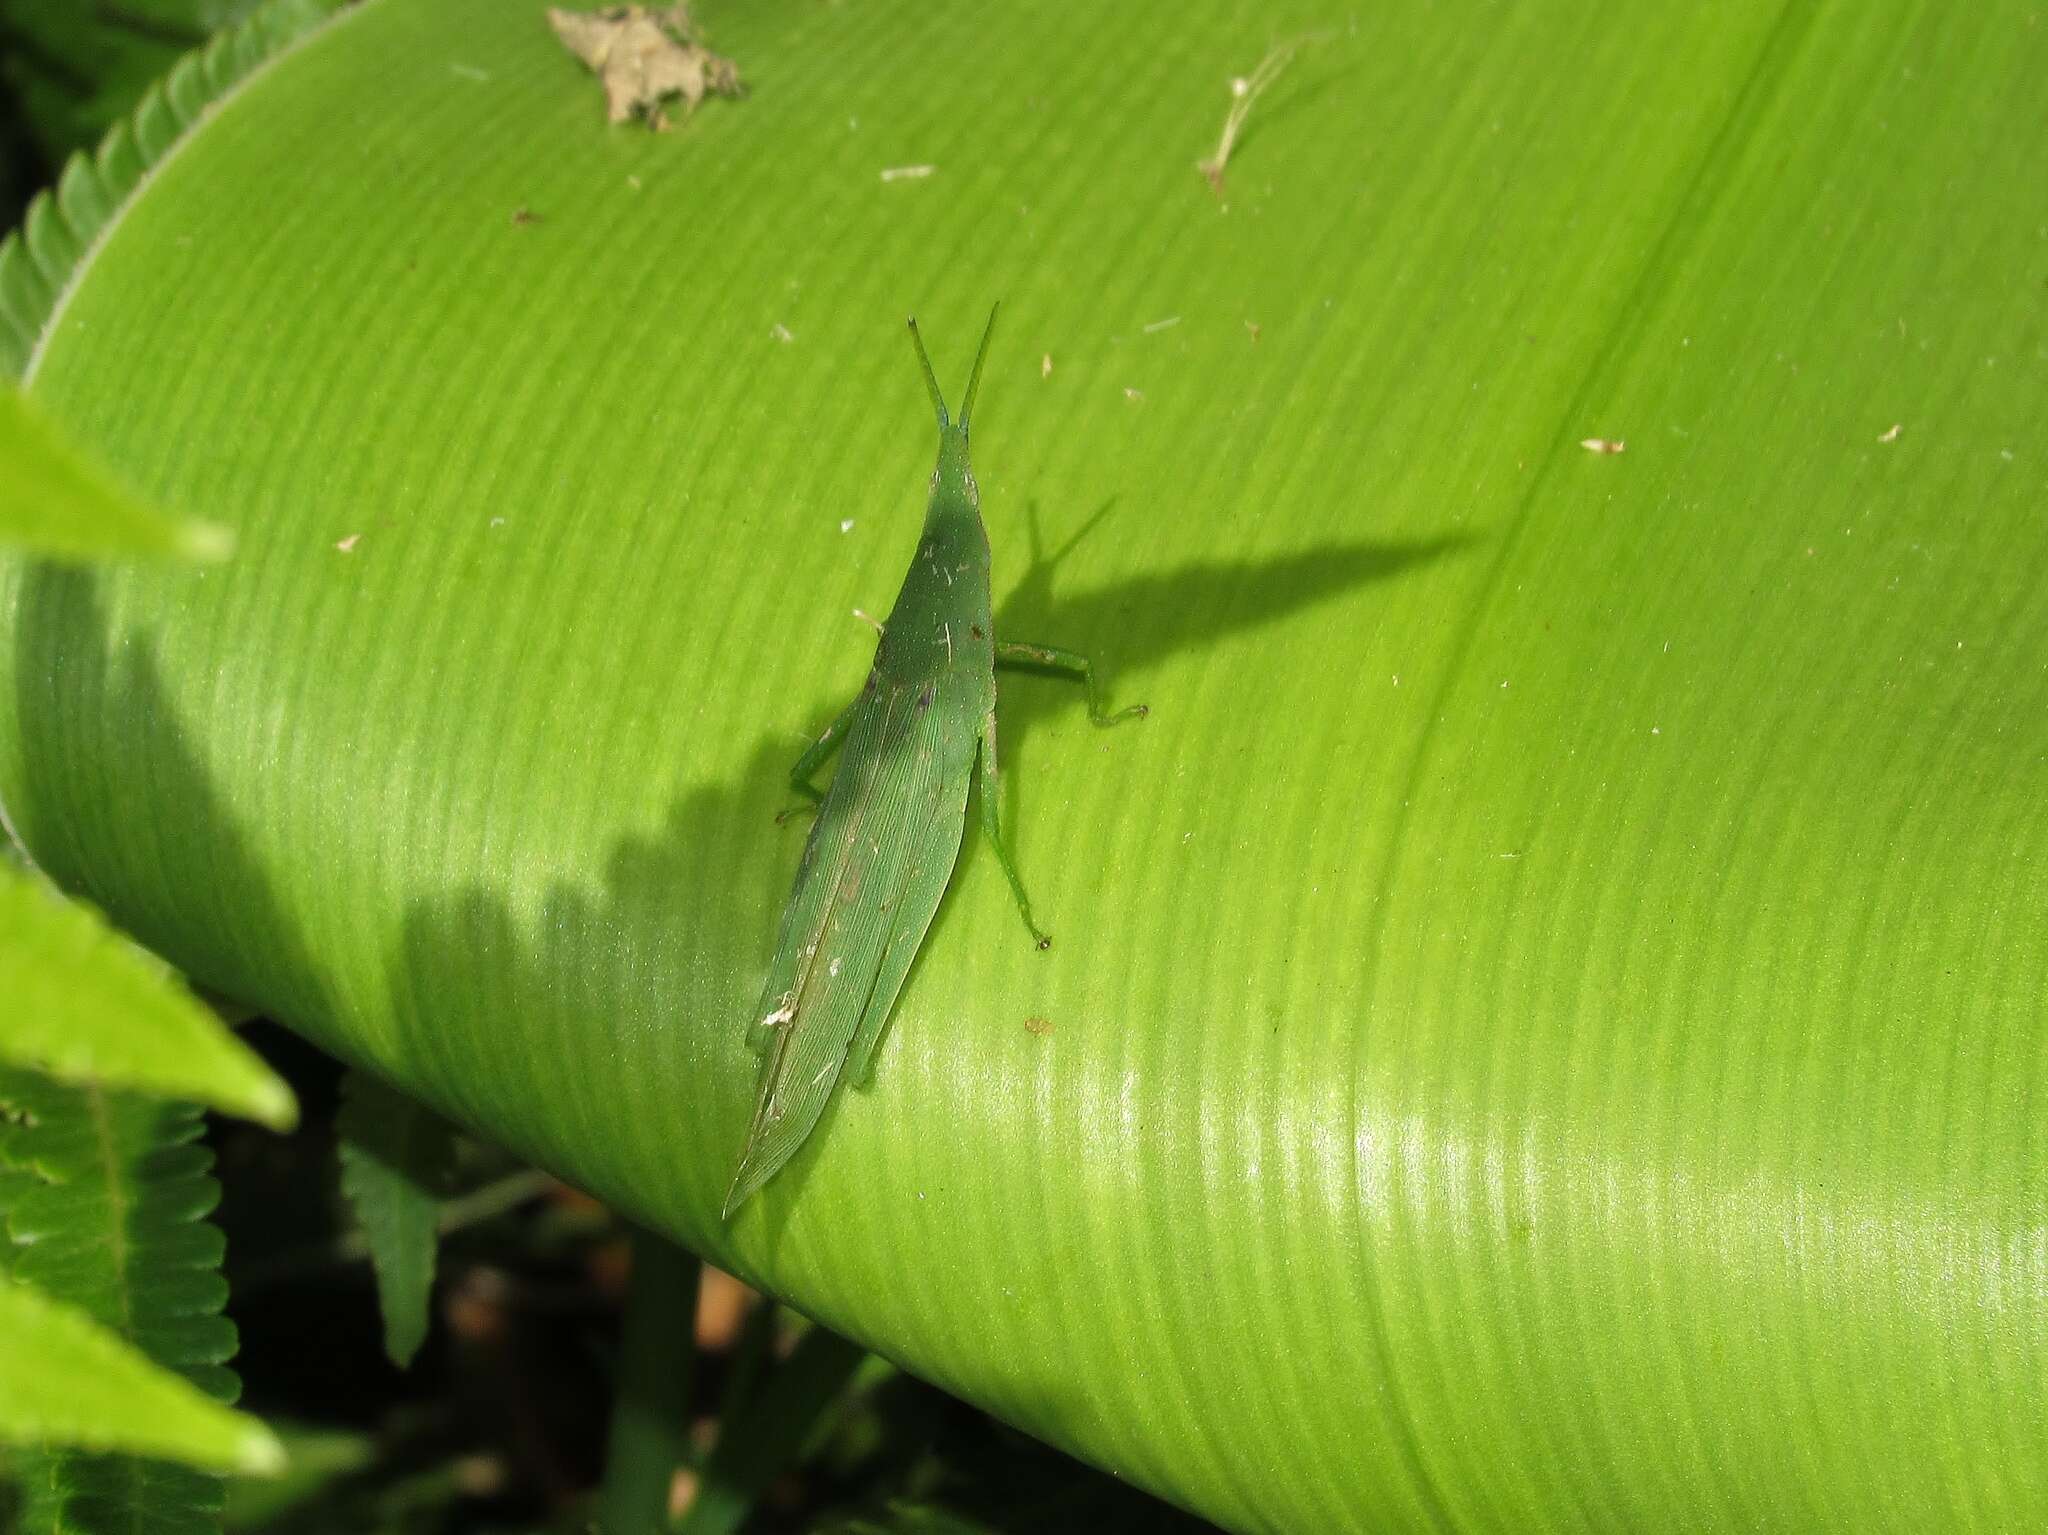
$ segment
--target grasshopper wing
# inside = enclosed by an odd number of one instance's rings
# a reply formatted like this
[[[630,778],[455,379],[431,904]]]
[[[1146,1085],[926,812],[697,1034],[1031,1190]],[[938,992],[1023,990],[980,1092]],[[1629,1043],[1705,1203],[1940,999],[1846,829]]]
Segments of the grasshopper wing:
[[[885,1017],[941,898],[958,855],[976,738],[969,724],[935,702],[932,684],[872,687],[849,730],[840,770],[829,787],[807,844],[752,1033],[764,1054],[755,1110],[725,1207],[728,1215],[786,1164],[814,1129],[844,1068],[857,1034],[867,1043]],[[872,1032],[862,1027],[875,1012]]]

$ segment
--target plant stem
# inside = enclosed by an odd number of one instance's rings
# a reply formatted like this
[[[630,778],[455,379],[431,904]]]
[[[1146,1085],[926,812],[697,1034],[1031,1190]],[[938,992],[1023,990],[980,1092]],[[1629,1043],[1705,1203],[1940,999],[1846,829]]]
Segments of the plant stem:
[[[822,1420],[839,1405],[849,1380],[866,1355],[864,1350],[822,1326],[812,1324],[788,1358],[768,1372],[728,1411],[704,1469],[699,1495],[685,1515],[678,1535],[727,1535],[743,1522],[765,1490],[776,1478],[802,1460]]]
[[[701,1267],[696,1259],[654,1233],[635,1226],[633,1232],[631,1281],[623,1330],[607,1460],[600,1492],[599,1528],[603,1535],[650,1535],[667,1530],[670,1487],[680,1459],[695,1358],[695,1320]]]

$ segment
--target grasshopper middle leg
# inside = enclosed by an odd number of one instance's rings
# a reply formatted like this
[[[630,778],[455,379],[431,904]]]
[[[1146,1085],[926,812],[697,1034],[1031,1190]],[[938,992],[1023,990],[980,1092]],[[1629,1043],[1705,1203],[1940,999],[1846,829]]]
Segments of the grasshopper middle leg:
[[[857,697],[814,742],[808,746],[791,769],[790,784],[792,789],[806,797],[805,802],[785,809],[776,815],[776,824],[781,825],[797,814],[807,811],[815,814],[824,794],[809,780],[843,743],[850,722],[860,701]]]
[[[1142,718],[1149,713],[1149,706],[1143,703],[1131,705],[1113,713],[1105,712],[1100,702],[1096,680],[1091,661],[1080,653],[1052,646],[997,640],[994,647],[995,665],[1000,666],[1023,667],[1060,673],[1083,684],[1090,721],[1099,727],[1107,727],[1131,718]]]

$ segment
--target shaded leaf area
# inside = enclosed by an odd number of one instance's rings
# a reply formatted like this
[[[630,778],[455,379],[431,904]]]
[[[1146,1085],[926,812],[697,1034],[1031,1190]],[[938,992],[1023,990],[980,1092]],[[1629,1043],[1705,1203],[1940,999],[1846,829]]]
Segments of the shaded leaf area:
[[[409,1364],[426,1335],[436,1256],[440,1207],[455,1160],[451,1129],[436,1114],[367,1072],[353,1071],[343,1081],[343,1106],[338,1122],[342,1187],[367,1241],[380,1298],[386,1354],[401,1368]]]
[[[220,1312],[228,1290],[218,1271],[223,1249],[222,1235],[206,1218],[218,1198],[198,1108],[59,1083],[11,1069],[0,1076],[0,1158],[9,1268],[15,1277],[72,1306],[219,1401],[233,1401],[239,1385],[226,1363],[236,1348],[235,1328]],[[20,1451],[12,1464],[21,1486],[24,1527],[76,1535],[110,1535],[114,1531],[177,1535],[214,1527],[223,1501],[219,1479],[183,1466],[129,1456],[46,1449]]]
[[[10,1015],[0,1038],[0,1061],[32,1068],[73,1084],[86,1083],[203,1103],[286,1129],[296,1116],[290,1090],[163,963],[116,932],[88,907],[66,900],[34,878],[0,868],[0,994],[7,996]]]

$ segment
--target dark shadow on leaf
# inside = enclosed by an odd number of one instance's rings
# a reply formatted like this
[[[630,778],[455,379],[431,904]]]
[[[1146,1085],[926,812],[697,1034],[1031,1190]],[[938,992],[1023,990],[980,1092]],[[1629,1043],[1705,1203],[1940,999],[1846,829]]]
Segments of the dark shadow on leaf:
[[[40,563],[21,571],[15,634],[17,717],[42,740],[26,752],[23,802],[11,807],[37,861],[65,890],[91,901],[151,949],[172,959],[194,982],[229,999],[259,1003],[281,1017],[323,1021],[330,1012],[330,992],[318,966],[187,738],[164,692],[152,640],[147,634],[126,634],[110,645],[110,617],[97,572]]]

